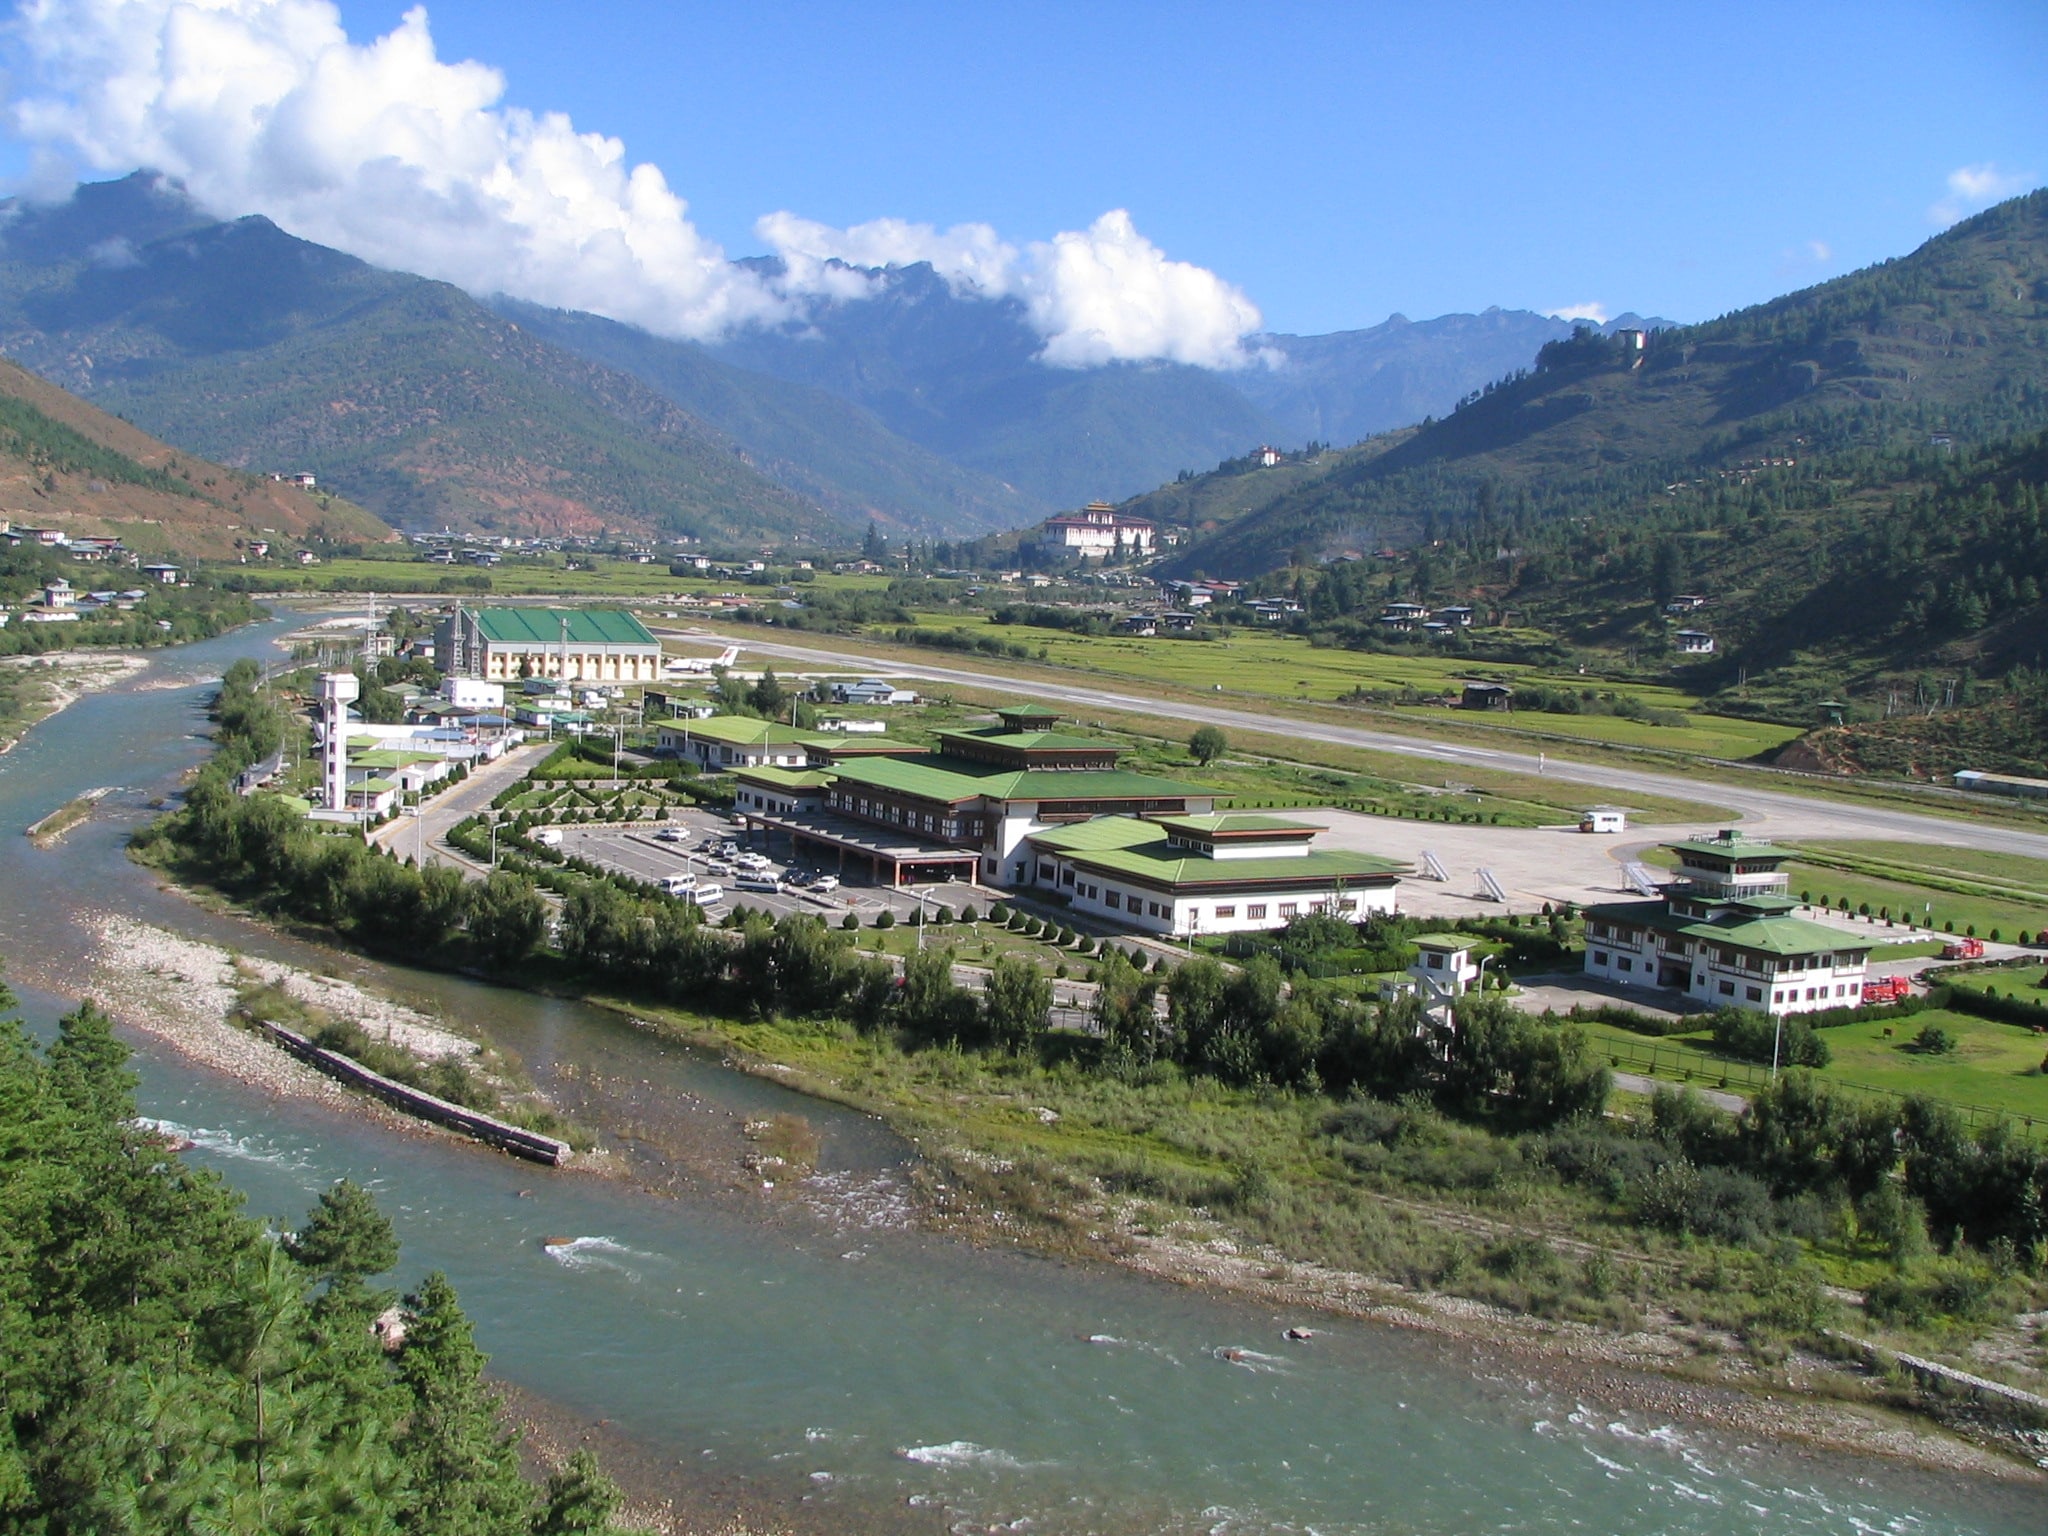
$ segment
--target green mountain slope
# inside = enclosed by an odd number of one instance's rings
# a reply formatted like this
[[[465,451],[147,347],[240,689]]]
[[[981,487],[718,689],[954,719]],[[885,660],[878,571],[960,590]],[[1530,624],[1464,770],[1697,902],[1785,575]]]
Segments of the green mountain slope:
[[[967,536],[1021,525],[1042,516],[1050,508],[990,476],[958,466],[895,434],[865,408],[828,392],[718,362],[700,348],[585,313],[555,310],[502,298],[492,302],[496,312],[561,349],[631,376],[743,445],[758,470],[846,522],[926,534]]]
[[[1322,552],[1436,536],[1455,527],[1484,525],[1512,547],[1525,531],[1553,517],[1609,513],[1657,505],[1697,479],[1744,474],[1745,463],[1898,450],[1942,434],[1967,447],[2048,423],[2048,193],[2037,193],[1997,207],[1933,239],[1913,254],[1703,325],[1653,332],[1642,352],[1592,332],[1542,349],[1536,369],[1507,378],[1406,439],[1331,456],[1321,472],[1183,551],[1175,566],[1238,575],[1278,565],[1303,546]]]
[[[1187,466],[1212,463],[1280,435],[1273,421],[1238,390],[1228,375],[1172,364],[1122,364],[1084,370],[1049,367],[1037,360],[1045,342],[1027,323],[1021,303],[956,294],[927,263],[869,273],[877,293],[857,302],[820,304],[799,325],[741,330],[710,349],[721,361],[835,394],[870,411],[893,431],[943,458],[1004,482],[1043,507],[1075,507],[1095,498],[1128,496]]]
[[[456,526],[531,533],[666,532],[720,539],[799,538],[847,532],[812,504],[757,472],[731,442],[633,378],[552,347],[446,285],[391,273],[286,235],[262,219],[178,228],[178,207],[155,183],[136,179],[86,188],[54,215],[17,208],[0,239],[0,349],[179,446],[252,470],[307,470],[401,527]]]
[[[178,451],[8,361],[0,360],[0,505],[14,524],[56,528],[75,537],[116,536],[129,548],[149,557],[230,559],[250,539],[266,539],[282,554],[285,546],[381,542],[395,535],[370,513],[324,490],[308,491],[220,466]]]

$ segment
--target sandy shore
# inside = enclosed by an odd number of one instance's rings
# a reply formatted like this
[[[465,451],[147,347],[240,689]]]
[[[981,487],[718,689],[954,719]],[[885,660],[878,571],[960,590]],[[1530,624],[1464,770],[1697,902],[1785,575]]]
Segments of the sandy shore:
[[[40,696],[30,698],[22,715],[0,732],[0,755],[10,751],[30,728],[68,707],[86,694],[120,682],[149,666],[148,659],[135,653],[86,651],[56,651],[42,655],[0,658],[0,666],[40,684]]]

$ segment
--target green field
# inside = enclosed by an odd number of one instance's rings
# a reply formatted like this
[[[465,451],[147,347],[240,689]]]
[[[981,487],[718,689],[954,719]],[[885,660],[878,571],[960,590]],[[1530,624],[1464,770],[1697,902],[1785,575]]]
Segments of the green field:
[[[475,596],[494,595],[512,596],[561,595],[635,600],[682,594],[702,596],[736,592],[771,599],[777,589],[763,585],[741,585],[733,581],[671,575],[665,562],[646,564],[595,556],[591,569],[566,570],[560,561],[512,559],[489,569],[438,565],[415,559],[335,558],[313,567],[250,571],[240,567],[223,568],[223,574],[242,574],[295,591],[362,590],[370,583],[379,591]],[[837,575],[819,572],[811,582],[798,584],[796,590],[886,590],[891,578],[885,575]],[[487,578],[489,587],[475,592],[462,583],[471,578]]]
[[[1895,1095],[1923,1094],[1966,1109],[1991,1110],[2048,1127],[2048,1076],[2041,1071],[2048,1053],[2048,1038],[2020,1026],[1985,1020],[1948,1010],[1928,1010],[1905,1018],[1858,1021],[1822,1031],[1833,1060],[1816,1075],[1851,1090],[1872,1090]],[[1609,1024],[1589,1020],[1581,1025],[1598,1046],[1610,1048],[1623,1059],[1620,1070],[1642,1072],[1654,1047],[1657,1078],[1747,1094],[1766,1077],[1767,1067],[1727,1061],[1711,1053],[1704,1033],[1651,1039]],[[1942,1056],[1923,1055],[1906,1048],[1923,1026],[1945,1028],[1958,1042],[1957,1052]]]
[[[1695,713],[1700,699],[1681,690],[1648,683],[1592,681],[1578,675],[1504,663],[1476,663],[1445,656],[1414,656],[1314,647],[1302,636],[1236,631],[1218,640],[1079,635],[1022,625],[993,625],[976,609],[922,610],[916,617],[923,628],[963,630],[1026,645],[1050,664],[1206,691],[1332,703],[1356,691],[1397,693],[1406,688],[1429,694],[1457,693],[1468,676],[1573,688],[1591,686],[1635,699],[1647,708],[1688,714],[1685,725],[1664,725],[1618,717],[1539,713],[1483,714],[1423,706],[1398,707],[1392,712],[1417,722],[1453,722],[1459,725],[1736,759],[1774,750],[1801,734],[1795,727]]]

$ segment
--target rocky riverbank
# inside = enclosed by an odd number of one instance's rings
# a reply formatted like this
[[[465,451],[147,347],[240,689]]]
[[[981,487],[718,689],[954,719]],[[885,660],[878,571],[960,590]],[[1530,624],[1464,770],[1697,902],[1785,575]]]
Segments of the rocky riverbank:
[[[10,752],[31,727],[68,707],[83,695],[117,684],[149,666],[146,658],[137,654],[87,651],[58,651],[41,655],[0,658],[0,681],[18,692],[19,713],[0,721],[0,755]]]
[[[286,1053],[265,1035],[236,1026],[234,1015],[265,989],[313,1017],[350,1024],[369,1040],[424,1064],[449,1059],[481,1070],[487,1054],[483,1044],[422,1013],[347,980],[232,951],[115,914],[97,914],[87,923],[97,942],[89,993],[120,1023],[163,1042],[199,1064],[277,1097],[309,1100],[419,1134],[447,1134],[341,1085]],[[587,1171],[613,1171],[614,1160],[601,1152],[575,1156],[574,1165]]]

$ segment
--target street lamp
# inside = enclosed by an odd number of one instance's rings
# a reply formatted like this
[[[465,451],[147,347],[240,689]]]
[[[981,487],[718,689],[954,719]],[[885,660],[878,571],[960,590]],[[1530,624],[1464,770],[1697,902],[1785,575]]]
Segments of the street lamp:
[[[922,952],[927,921],[925,908],[930,889],[921,891],[912,886],[911,893],[918,903],[918,915],[916,945],[918,952]]]

